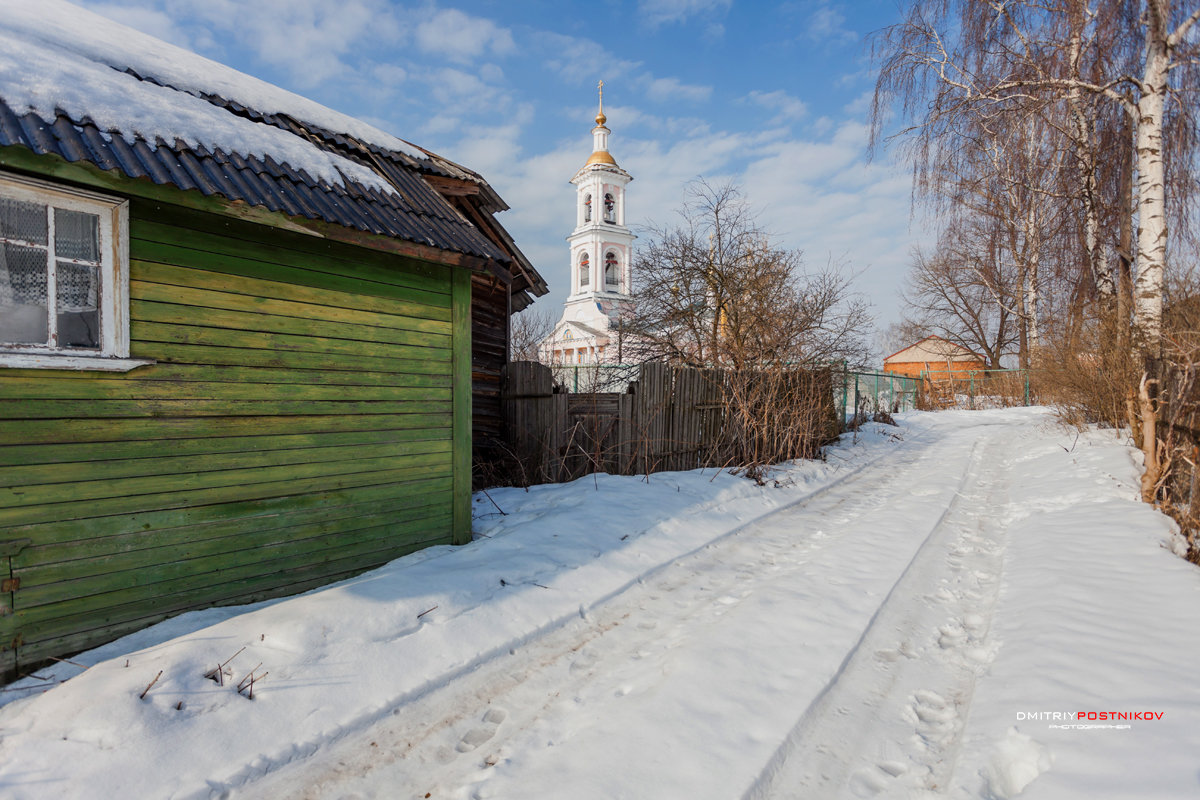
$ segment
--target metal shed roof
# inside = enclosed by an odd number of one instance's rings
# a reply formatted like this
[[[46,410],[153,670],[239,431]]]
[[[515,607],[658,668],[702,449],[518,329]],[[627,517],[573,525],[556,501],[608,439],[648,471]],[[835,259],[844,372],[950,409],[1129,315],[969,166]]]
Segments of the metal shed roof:
[[[376,132],[374,141],[362,136],[360,123],[306,101],[292,104],[327,124],[345,124],[347,131],[333,130],[279,111],[267,113],[191,85],[183,90],[154,75],[141,74],[128,63],[138,63],[135,51],[113,48],[114,31],[107,31],[107,47],[100,56],[71,37],[31,19],[0,20],[0,29],[11,23],[5,41],[34,58],[31,39],[43,39],[71,62],[67,67],[51,61],[32,69],[41,81],[95,85],[120,90],[121,108],[143,104],[152,110],[177,104],[193,124],[197,114],[217,127],[234,124],[260,147],[254,152],[239,152],[236,136],[231,143],[193,138],[169,141],[112,123],[113,98],[106,103],[76,91],[69,110],[29,88],[28,75],[0,76],[0,146],[23,146],[38,154],[58,156],[70,162],[90,162],[101,169],[268,209],[502,264],[499,274],[511,275],[516,309],[547,291],[545,282],[492,215],[508,207],[480,175],[422,149]],[[324,154],[325,173],[318,176],[280,150]],[[438,190],[445,179],[472,188],[469,210]],[[84,24],[77,15],[92,16],[82,9],[54,6],[58,23]],[[253,81],[225,67],[207,62],[225,76]],[[180,59],[200,58],[154,40],[147,41],[175,51]],[[109,122],[99,125],[92,115],[104,111]],[[132,41],[147,39],[144,34],[128,31]],[[94,25],[112,27],[115,23],[97,18]],[[31,71],[31,66],[13,68],[16,73]],[[39,69],[58,73],[47,78]]]
[[[48,126],[35,111],[17,115],[0,97],[0,145],[22,145],[39,154],[55,154],[71,162],[86,161],[106,170],[116,170],[131,178],[148,178],[156,183],[216,195],[296,216],[319,219],[364,231],[508,263],[512,259],[456,211],[412,169],[386,163],[376,170],[395,188],[387,193],[347,180],[344,185],[332,185],[271,159],[210,150],[181,142],[149,142],[139,137],[131,145],[117,132],[102,132],[87,119],[71,119],[61,112],[54,123]]]

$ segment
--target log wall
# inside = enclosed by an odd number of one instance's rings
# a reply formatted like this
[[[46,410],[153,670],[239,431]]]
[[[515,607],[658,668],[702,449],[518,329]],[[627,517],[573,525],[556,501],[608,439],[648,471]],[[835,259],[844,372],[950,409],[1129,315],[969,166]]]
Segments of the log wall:
[[[136,199],[130,213],[131,357],[158,362],[124,374],[0,369],[0,637],[0,670],[10,673],[47,658],[85,649],[187,609],[290,594],[365,570],[427,545],[469,540],[470,408],[470,275],[459,270]]]

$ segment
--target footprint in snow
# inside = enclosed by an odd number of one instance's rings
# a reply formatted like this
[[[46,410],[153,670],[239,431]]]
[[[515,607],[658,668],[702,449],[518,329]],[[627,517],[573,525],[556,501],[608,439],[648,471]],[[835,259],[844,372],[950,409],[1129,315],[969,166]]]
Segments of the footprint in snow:
[[[907,765],[895,760],[886,760],[872,766],[858,770],[850,779],[848,786],[852,794],[857,797],[872,797],[892,787],[893,782],[908,771]]]
[[[598,662],[598,656],[594,650],[590,648],[583,648],[577,655],[570,665],[569,672],[573,675],[581,671],[590,669]]]
[[[964,629],[957,622],[939,627],[939,633],[938,644],[941,649],[952,649],[960,646],[966,641],[967,635]]]
[[[506,719],[507,713],[501,708],[492,708],[483,717],[483,725],[469,730],[462,738],[456,748],[458,752],[463,753],[469,752],[474,750],[494,736],[502,722]]]
[[[957,727],[958,714],[956,708],[935,692],[928,690],[919,690],[913,694],[913,701],[910,707],[916,719],[916,732],[928,745],[943,745],[952,738]]]

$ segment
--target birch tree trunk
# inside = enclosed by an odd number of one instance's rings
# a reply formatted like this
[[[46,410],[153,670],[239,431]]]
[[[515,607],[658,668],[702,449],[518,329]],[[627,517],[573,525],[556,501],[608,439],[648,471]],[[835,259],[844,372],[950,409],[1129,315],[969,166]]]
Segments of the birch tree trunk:
[[[1163,157],[1163,117],[1170,64],[1170,50],[1167,29],[1171,0],[1148,0],[1145,9],[1145,63],[1136,113],[1137,203],[1138,224],[1137,237],[1136,275],[1134,283],[1134,343],[1153,379],[1161,356],[1164,273],[1167,243],[1167,231],[1165,201],[1165,171]]]
[[[1087,10],[1084,3],[1073,3],[1068,10],[1070,35],[1068,47],[1069,76],[1075,83],[1068,92],[1069,133],[1074,153],[1079,196],[1082,207],[1085,256],[1103,314],[1110,317],[1115,313],[1116,289],[1113,273],[1106,263],[1100,240],[1100,200],[1096,174],[1097,158],[1093,117],[1088,112],[1079,83],[1082,79],[1082,49]]]
[[[1173,31],[1168,32],[1173,2],[1169,0],[1146,0],[1143,21],[1145,28],[1145,60],[1136,112],[1137,205],[1138,218],[1136,272],[1133,289],[1134,319],[1134,345],[1144,366],[1144,373],[1139,393],[1142,419],[1142,449],[1145,456],[1145,472],[1142,479],[1142,496],[1145,501],[1153,503],[1162,468],[1157,447],[1158,385],[1161,376],[1163,296],[1168,231],[1166,217],[1166,173],[1163,156],[1164,110],[1168,93],[1168,79],[1174,51],[1200,17],[1200,10],[1194,12]]]
[[[1025,283],[1022,288],[1025,298],[1025,305],[1028,316],[1028,336],[1027,343],[1031,365],[1041,345],[1040,328],[1040,282],[1039,275],[1041,239],[1038,216],[1035,202],[1030,202],[1027,206],[1025,218],[1025,228],[1024,241],[1027,265],[1025,269]]]

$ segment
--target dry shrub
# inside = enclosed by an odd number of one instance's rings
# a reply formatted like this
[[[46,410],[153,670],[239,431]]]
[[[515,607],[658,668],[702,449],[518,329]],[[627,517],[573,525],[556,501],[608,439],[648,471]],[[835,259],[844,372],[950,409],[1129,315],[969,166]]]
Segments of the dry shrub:
[[[1187,558],[1200,565],[1200,445],[1200,295],[1173,303],[1165,317],[1163,345],[1163,377],[1159,387],[1157,437],[1162,469],[1153,490],[1154,503],[1177,522],[1187,545]],[[1141,430],[1135,395],[1142,372],[1129,353],[1114,345],[1115,337],[1095,322],[1083,327],[1073,341],[1046,346],[1039,355],[1035,377],[1038,394],[1054,406],[1061,422],[1078,429],[1095,424],[1108,428]]]
[[[1129,388],[1136,385],[1138,372],[1130,355],[1113,344],[1114,337],[1107,335],[1099,323],[1092,323],[1081,327],[1077,336],[1072,339],[1046,344],[1035,356],[1035,367],[1032,374],[1033,391],[1042,401],[1054,407],[1061,421],[1077,429],[1093,423],[1105,427],[1118,428],[1129,424],[1128,408]]]
[[[832,374],[828,368],[813,370],[781,367],[721,371],[724,380],[723,401],[726,421],[723,448],[727,456],[727,464],[736,464],[739,471],[762,484],[768,466],[792,459],[817,457],[821,447],[837,435],[838,429],[832,389]]]
[[[1176,520],[1187,543],[1187,558],[1200,565],[1200,437],[1200,295],[1172,304],[1166,316],[1166,334],[1164,338],[1165,375],[1160,394],[1160,438],[1163,467],[1157,490],[1159,508]]]

